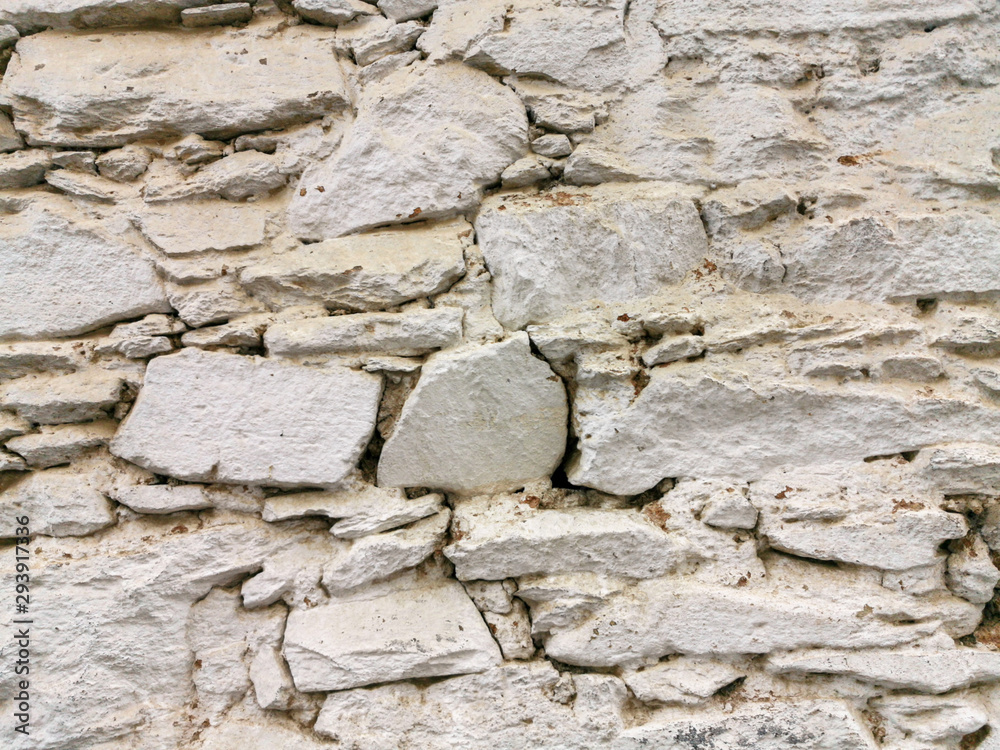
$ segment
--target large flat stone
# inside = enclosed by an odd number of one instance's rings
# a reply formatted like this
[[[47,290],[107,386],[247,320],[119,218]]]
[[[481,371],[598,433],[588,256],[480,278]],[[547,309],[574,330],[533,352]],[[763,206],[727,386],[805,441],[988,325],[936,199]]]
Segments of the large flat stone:
[[[580,418],[580,451],[568,472],[571,482],[619,494],[635,494],[649,489],[663,478],[682,476],[757,478],[770,470],[786,465],[835,462],[896,453],[951,440],[993,440],[1000,425],[1000,414],[981,403],[943,395],[929,398],[916,393],[863,385],[830,387],[793,376],[772,377],[764,373],[732,369],[706,363],[679,363],[651,371],[649,383],[634,402],[622,411],[595,409]]]
[[[453,524],[453,543],[445,549],[445,554],[455,565],[457,578],[461,580],[500,580],[531,574],[587,572],[636,578],[656,577],[670,571],[692,556],[687,541],[678,535],[671,535],[660,529],[644,515],[634,510],[606,510],[583,508],[556,510],[533,509],[528,498],[520,496],[488,496],[466,500],[456,505]]]
[[[32,534],[59,537],[88,535],[114,524],[116,519],[111,503],[99,489],[100,485],[93,475],[66,467],[33,472],[27,475],[18,483],[0,492],[0,505],[8,519],[0,529],[0,536],[10,538],[16,537],[14,517],[24,514],[30,518]]]
[[[114,31],[103,33],[99,45],[92,42],[93,33],[50,31],[23,38],[5,76],[0,93],[11,105],[16,128],[25,133],[29,143],[68,146],[119,146],[140,138],[166,138],[196,133],[211,138],[227,138],[242,133],[286,126],[318,118],[347,106],[348,94],[340,64],[330,48],[334,31],[302,24],[275,36],[267,26],[252,26],[242,30]],[[51,64],[58,59],[75,60],[72,66]]]
[[[141,255],[137,249],[108,234],[96,223],[86,219],[63,202],[37,200],[21,213],[2,216],[0,223],[0,286],[4,291],[0,298],[0,339],[64,336],[82,333],[124,319],[139,317],[147,313],[171,311],[165,291],[151,261]]]
[[[280,486],[335,486],[354,468],[373,431],[381,388],[381,377],[340,367],[312,368],[229,354],[187,349],[152,360],[147,370],[144,386],[131,413],[112,442],[112,452],[145,468],[185,480]]]
[[[432,355],[424,365],[417,386],[407,400],[393,433],[382,449],[377,476],[381,486],[426,487],[467,494],[518,489],[530,480],[546,477],[555,470],[565,449],[567,408],[564,385],[547,364],[531,355],[527,334],[520,333],[501,343],[449,351]]]
[[[771,561],[767,577],[736,587],[706,584],[690,578],[667,577],[640,581],[607,598],[594,614],[564,628],[554,628],[544,643],[548,657],[580,666],[633,666],[674,653],[710,655],[755,654],[800,648],[823,647],[859,649],[890,646],[911,642],[942,629],[953,637],[974,631],[980,617],[979,607],[942,593],[924,597],[913,597],[892,592],[862,575],[795,561]]]
[[[502,171],[527,151],[527,119],[523,105],[514,93],[484,73],[453,62],[435,66],[415,65],[405,68],[366,88],[358,106],[358,113],[336,154],[306,171],[289,208],[288,219],[291,231],[303,239],[324,239],[375,227],[420,219],[447,218],[476,208],[484,187],[498,181]]]
[[[376,232],[310,244],[247,266],[240,270],[239,279],[250,294],[275,308],[319,302],[332,309],[371,311],[394,307],[417,298],[430,296],[444,291],[464,274],[463,239],[472,235],[472,227],[464,221],[458,221]]]
[[[181,10],[214,4],[216,0],[64,0],[57,2],[50,0],[9,0],[0,11],[0,24],[11,24],[24,33],[49,28],[88,28],[108,26],[126,26],[180,21]]]
[[[147,239],[167,255],[182,255],[215,251],[226,251],[247,249],[264,242],[268,212],[252,204],[236,204],[222,200],[212,201],[183,201],[146,205],[135,221]]]
[[[537,195],[513,193],[499,194],[485,201],[476,221],[477,239],[493,277],[493,309],[498,320],[508,328],[517,329],[558,317],[571,307],[592,299],[613,303],[649,296],[678,281],[704,260],[709,247],[695,202],[670,186],[606,185],[590,189],[555,188]]]
[[[313,608],[291,612],[287,623],[283,650],[297,688],[302,691],[330,691],[398,680],[481,672],[501,662],[500,652],[474,604],[458,582],[442,580],[419,585],[390,587],[383,590],[369,588],[352,597],[337,599]]]

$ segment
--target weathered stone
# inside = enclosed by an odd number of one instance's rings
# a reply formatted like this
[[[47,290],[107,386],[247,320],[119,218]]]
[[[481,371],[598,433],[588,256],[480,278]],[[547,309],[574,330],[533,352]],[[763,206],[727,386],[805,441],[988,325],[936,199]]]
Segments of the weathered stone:
[[[207,29],[193,32],[153,31],[113,31],[102,34],[100,46],[90,43],[87,34],[53,31],[32,35],[19,44],[17,57],[11,61],[0,89],[12,106],[15,125],[27,135],[28,143],[67,146],[119,146],[140,138],[166,138],[196,133],[209,137],[229,137],[250,131],[284,127],[343,109],[348,101],[344,76],[336,57],[329,53],[332,32],[313,26],[296,26],[275,37],[268,26],[253,26],[241,31]],[[72,69],[47,63],[54,59],[75,59]],[[253,54],[240,53],[252,46]]]
[[[250,21],[253,15],[253,11],[250,3],[240,2],[211,5],[181,10],[181,20],[183,27],[198,28],[210,26],[242,24]]]
[[[4,449],[0,449],[0,472],[15,471],[28,471],[29,469],[26,463],[21,457],[8,452]]]
[[[211,324],[222,323],[232,319],[263,311],[265,305],[247,295],[231,274],[205,283],[195,284],[168,284],[168,298],[181,319],[188,325],[195,328]]]
[[[369,589],[350,597],[335,599],[312,609],[291,611],[288,619],[283,649],[297,688],[302,691],[331,691],[396,680],[481,672],[501,662],[500,653],[478,611],[458,582],[443,580],[405,586],[398,584],[383,584],[392,587],[380,590]],[[359,633],[366,634],[363,642],[354,637]]]
[[[403,570],[415,567],[443,546],[450,518],[450,511],[445,509],[435,515],[418,521],[411,526],[399,530],[366,536],[356,539],[325,566],[322,579],[324,588],[334,595],[352,590],[390,577]]]
[[[22,341],[14,343],[0,345],[0,380],[19,378],[25,375],[43,372],[74,372],[85,365],[84,350],[78,343],[69,342]]]
[[[213,507],[212,500],[200,485],[138,485],[126,488],[114,495],[114,499],[139,513],[156,514],[164,514],[184,511],[201,510]]]
[[[345,23],[360,15],[370,15],[378,13],[377,9],[370,4],[361,0],[292,0],[291,5],[302,17],[324,25],[335,26]]]
[[[212,162],[186,179],[179,179],[177,174],[168,171],[148,179],[144,193],[146,201],[152,203],[193,198],[210,198],[219,196],[231,201],[241,201],[254,196],[262,196],[285,185],[288,178],[282,171],[279,159],[275,156],[253,151],[243,151]]]
[[[291,675],[279,649],[272,647],[266,647],[259,650],[250,666],[249,673],[258,705],[264,709],[283,710],[288,709],[294,695],[294,686]]]
[[[502,343],[478,347],[470,347],[432,355],[424,365],[417,386],[407,400],[393,434],[383,447],[377,471],[380,486],[428,487],[466,494],[517,489],[532,480],[547,476],[557,467],[566,445],[566,398],[563,384],[547,365],[531,356],[527,334],[521,333]]]
[[[253,296],[276,308],[307,303],[322,303],[330,308],[368,311],[394,307],[410,300],[443,292],[464,273],[463,237],[471,235],[472,227],[462,220],[434,225],[377,232],[311,244],[245,267],[239,273],[240,281]]]
[[[932,485],[944,494],[980,494],[991,495],[1000,490],[1000,446],[982,443],[951,443],[922,451],[918,461],[924,474]]]
[[[643,364],[650,367],[660,364],[664,364],[692,357],[696,357],[704,352],[705,348],[704,338],[699,336],[685,335],[686,336],[666,337],[643,353],[642,358]]]
[[[31,423],[15,414],[5,411],[0,411],[0,443],[5,442],[10,438],[18,436],[30,432],[32,428]]]
[[[438,8],[439,0],[379,0],[378,7],[390,19],[397,23],[411,20],[425,16]]]
[[[38,149],[28,149],[0,155],[0,189],[6,189],[30,187],[38,184],[44,181],[45,173],[52,165],[52,156],[50,152]]]
[[[367,313],[316,318],[270,326],[263,337],[269,355],[294,356],[323,353],[375,352],[404,356],[416,356],[456,345],[461,340],[463,311],[456,308],[443,307],[433,309],[408,311],[401,313]]]
[[[606,408],[579,417],[580,452],[567,470],[571,482],[619,494],[634,494],[645,491],[667,476],[707,476],[753,478],[781,465],[859,460],[869,456],[886,455],[952,440],[992,440],[1000,418],[993,410],[954,397],[925,398],[846,384],[834,391],[785,375],[771,379],[760,373],[735,370],[708,362],[680,363],[650,371],[650,382],[632,404],[620,413]],[[683,434],[683,442],[669,438]],[[738,426],[730,420],[739,413]],[[581,387],[578,398],[587,394]]]
[[[947,580],[949,589],[955,594],[978,604],[986,603],[993,598],[994,589],[1000,579],[1000,572],[992,561],[989,548],[979,534],[973,533],[968,537],[953,545],[953,552],[948,558]]]
[[[148,469],[185,480],[280,486],[334,486],[354,468],[372,433],[382,381],[378,376],[337,367],[311,368],[234,355],[189,349],[152,360],[147,370],[144,386],[129,416],[112,442],[113,453]]]
[[[24,147],[24,141],[14,128],[7,114],[0,112],[0,153],[12,151],[20,149]]]
[[[167,255],[181,255],[205,252],[243,250],[264,242],[268,213],[251,204],[235,204],[225,201],[179,201],[146,206],[137,218],[137,223],[148,240]]]
[[[887,719],[889,725],[899,730],[911,741],[934,744],[940,746],[945,743],[956,746],[966,735],[972,734],[986,725],[990,718],[981,702],[973,698],[961,695],[941,697],[940,696],[888,695],[870,702],[871,709]]]
[[[57,424],[88,421],[102,417],[118,402],[122,390],[123,378],[108,371],[94,370],[65,375],[48,375],[28,376],[10,382],[0,389],[0,405],[15,411],[22,417],[32,422],[42,424]]]
[[[63,151],[54,153],[52,160],[53,165],[59,167],[70,170],[82,172],[90,174],[96,174],[96,154],[92,151],[87,150],[83,151]]]
[[[514,600],[508,613],[501,614],[487,611],[483,613],[483,618],[500,647],[504,660],[530,659],[535,655],[535,649],[531,635],[531,624],[525,604],[519,600]]]
[[[945,541],[964,537],[968,532],[968,525],[963,515],[941,511],[939,497],[907,487],[906,478],[882,478],[872,473],[849,474],[838,467],[825,475],[793,470],[779,472],[751,485],[751,500],[760,512],[759,534],[765,535],[773,548],[805,557],[870,566],[885,570],[901,570],[934,564],[940,558],[940,547]]]
[[[497,614],[509,614],[513,608],[512,592],[516,590],[516,582],[510,581],[463,581],[463,586],[481,612],[491,612]]]
[[[110,420],[103,420],[92,423],[77,425],[41,426],[38,432],[13,438],[7,442],[6,447],[24,458],[30,466],[44,468],[68,463],[90,449],[108,445],[117,428],[117,423]]]
[[[533,574],[588,572],[631,578],[648,578],[660,576],[676,568],[692,556],[687,540],[667,534],[641,513],[633,510],[602,510],[585,508],[550,510],[532,508],[532,495],[489,496],[462,501],[455,506],[453,543],[445,548],[445,554],[455,565],[459,580],[497,580]]]
[[[27,515],[31,520],[30,527],[32,534],[59,537],[88,535],[114,524],[116,519],[110,503],[102,492],[95,487],[96,483],[92,475],[66,467],[33,472],[24,477],[20,482],[0,492],[0,502],[7,517],[0,526],[0,536],[7,538],[15,537],[15,515]]]
[[[73,198],[79,198],[83,200],[109,204],[119,202],[137,194],[137,189],[132,186],[124,186],[100,176],[84,172],[78,172],[66,170],[56,170],[45,173],[45,182],[57,190]]]
[[[96,159],[96,166],[102,176],[118,182],[129,182],[134,180],[146,171],[152,159],[149,153],[145,148],[130,145],[119,149],[114,149],[103,154]]]
[[[211,4],[215,0],[120,0],[112,2],[108,0],[72,0],[60,3],[53,3],[49,0],[13,0],[0,11],[0,22],[11,23],[24,32],[33,32],[48,28],[91,28],[109,26],[131,26],[161,23],[179,23],[182,10]]]
[[[569,627],[553,630],[545,641],[546,655],[562,662],[584,666],[633,666],[674,653],[713,655],[760,653],[810,647],[858,648],[884,647],[910,642],[941,629],[956,637],[977,627],[980,610],[970,602],[940,594],[920,598],[896,594],[857,574],[798,562],[772,560],[766,580],[755,580],[741,587],[711,585],[675,577],[643,580],[605,599],[594,614]]]
[[[424,31],[424,26],[414,22],[406,22],[389,26],[379,33],[366,36],[352,44],[352,49],[357,65],[366,66],[388,55],[412,49],[415,41]]]
[[[730,486],[712,494],[701,510],[701,520],[708,525],[717,528],[752,529],[757,525],[758,517],[758,511],[739,489]]]
[[[5,291],[0,297],[0,340],[17,337],[34,338],[78,334],[121,320],[170,309],[164,290],[150,262],[129,245],[113,237],[60,202],[39,201],[20,213],[4,216],[0,228],[0,285]]]
[[[779,674],[804,677],[813,674],[842,675],[888,688],[938,694],[945,693],[979,684],[1000,681],[1000,654],[964,648],[947,648],[936,650],[921,648],[902,647],[895,649],[872,649],[856,651],[839,649],[819,649],[771,655],[766,661],[767,669]]]
[[[567,156],[572,152],[572,145],[568,137],[562,134],[549,134],[537,138],[531,142],[531,147],[534,152],[543,156],[555,158]]]
[[[704,259],[707,249],[704,230],[693,201],[668,186],[609,186],[585,190],[554,188],[538,195],[502,194],[487,199],[476,221],[477,239],[494,280],[493,307],[498,321],[514,329],[556,318],[573,306],[591,299],[617,303],[654,294],[667,285],[674,284]]]
[[[655,19],[656,26],[665,35],[670,36],[698,32],[709,32],[713,33],[767,31],[790,34],[801,34],[813,32],[830,32],[842,29],[868,29],[898,23],[915,26],[931,26],[954,20],[972,18],[984,9],[973,0],[948,0],[944,2],[929,0],[890,0],[873,5],[862,0],[852,0],[832,6],[818,0],[810,0],[794,14],[783,13],[783,5],[775,0],[744,0],[732,12],[703,6],[692,0],[668,0],[659,4]]]
[[[207,164],[222,158],[227,153],[226,144],[222,141],[207,140],[198,134],[192,134],[180,139],[164,151],[164,156],[169,160],[178,161],[189,167],[195,167]],[[266,153],[273,153],[275,149],[271,149]]]
[[[745,670],[726,662],[712,659],[682,656],[643,668],[625,671],[622,679],[640,701],[647,703],[694,705],[703,703],[718,691],[746,674]]]
[[[422,219],[446,218],[476,208],[482,188],[498,180],[503,169],[523,154],[527,147],[527,123],[524,111],[515,94],[485,74],[455,63],[429,67],[415,65],[396,72],[366,90],[358,106],[358,114],[335,155],[305,172],[290,205],[288,219],[291,230],[303,239],[324,239],[383,225]]]
[[[550,180],[553,176],[546,164],[546,160],[536,155],[529,155],[516,161],[504,169],[501,175],[501,184],[504,189],[514,189],[524,187],[545,181]]]

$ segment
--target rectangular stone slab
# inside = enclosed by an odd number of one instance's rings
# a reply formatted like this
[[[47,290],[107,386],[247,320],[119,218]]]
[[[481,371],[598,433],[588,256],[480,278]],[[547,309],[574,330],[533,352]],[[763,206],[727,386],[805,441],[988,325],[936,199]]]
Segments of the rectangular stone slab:
[[[388,681],[482,672],[501,662],[500,651],[475,606],[459,583],[448,579],[425,587],[390,590],[381,596],[368,590],[349,599],[333,599],[326,604],[309,609],[295,609],[289,614],[283,649],[297,689],[304,692],[340,690]]]
[[[186,480],[276,486],[334,486],[354,468],[373,431],[381,389],[381,376],[336,366],[313,368],[224,353],[185,349],[181,353],[155,358],[148,367],[144,385],[134,407],[111,444],[113,453],[153,471]]]
[[[49,31],[23,38],[4,78],[0,94],[12,106],[15,125],[32,144],[98,147],[119,146],[140,138],[166,138],[194,133],[215,139],[307,121],[344,108],[349,98],[341,66],[331,48],[334,30],[302,25],[268,38],[260,26],[239,30],[118,31],[95,33]],[[52,63],[72,60],[72,65]]]

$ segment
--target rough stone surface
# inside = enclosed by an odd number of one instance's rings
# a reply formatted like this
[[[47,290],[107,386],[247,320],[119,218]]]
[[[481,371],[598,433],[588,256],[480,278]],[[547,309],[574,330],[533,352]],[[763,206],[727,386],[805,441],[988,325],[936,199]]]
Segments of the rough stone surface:
[[[499,650],[471,601],[458,583],[448,581],[407,587],[398,586],[380,593],[376,590],[345,598],[333,599],[318,608],[293,611],[289,617],[283,649],[297,688],[302,691],[329,691],[410,678],[440,676],[484,671],[500,661]],[[352,634],[366,632],[365,642],[353,641]],[[374,647],[379,656],[373,661],[370,655]]]
[[[359,103],[358,115],[336,154],[306,172],[288,210],[291,231],[305,239],[324,239],[378,226],[420,219],[446,218],[477,207],[482,188],[498,180],[503,169],[527,150],[525,111],[515,95],[483,73],[447,63],[438,67],[408,67],[371,86]]]
[[[6,291],[0,300],[0,340],[79,334],[120,320],[169,310],[165,292],[151,262],[134,247],[123,242],[63,204],[39,201],[21,212],[4,216],[0,232],[0,283]]]
[[[310,368],[193,349],[155,359],[148,369],[144,387],[135,406],[112,443],[113,453],[151,470],[190,481],[212,481],[279,486],[336,485],[353,469],[372,432],[381,385],[379,376],[338,368]],[[238,422],[232,419],[233,412],[242,416]]]
[[[677,282],[704,259],[708,247],[695,203],[667,187],[610,186],[592,190],[551,189],[539,195],[501,194],[486,201],[476,222],[477,237],[494,280],[493,306],[497,319],[507,327],[515,329],[557,317],[571,306],[592,298],[615,303],[652,295],[663,286]]]
[[[422,370],[419,383],[404,407],[394,433],[383,447],[378,470],[379,484],[386,486],[423,486],[468,494],[516,489],[553,471],[564,451],[566,435],[566,406],[564,385],[546,364],[531,355],[526,334],[519,334],[502,343],[469,350],[457,350],[432,356]]]
[[[256,28],[233,34],[209,29],[191,34],[166,31],[119,31],[103,33],[99,47],[88,42],[86,34],[53,31],[31,36],[19,45],[17,58],[9,65],[0,93],[11,102],[15,126],[27,133],[28,143],[67,146],[120,146],[132,139],[179,136],[195,132],[211,137],[225,137],[270,127],[284,127],[342,109],[347,102],[346,86],[339,62],[329,53],[330,33],[307,25],[288,31],[281,42]],[[60,57],[79,61],[73,69],[45,63]],[[255,49],[254,54],[240,54],[249,45]]]

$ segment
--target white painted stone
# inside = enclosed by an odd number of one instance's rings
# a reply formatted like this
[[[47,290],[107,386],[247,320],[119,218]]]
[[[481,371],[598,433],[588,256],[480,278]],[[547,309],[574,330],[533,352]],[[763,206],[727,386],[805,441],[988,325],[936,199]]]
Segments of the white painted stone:
[[[116,519],[110,503],[102,492],[95,486],[96,480],[93,475],[67,467],[34,472],[27,475],[18,483],[0,492],[0,502],[7,518],[0,526],[0,535],[6,538],[16,537],[14,516],[27,515],[31,520],[31,532],[35,535],[59,537],[88,535],[114,524]]]
[[[673,570],[694,555],[687,540],[667,534],[641,513],[634,510],[605,510],[585,508],[558,510],[534,509],[528,495],[483,496],[462,501],[455,505],[453,543],[445,548],[445,554],[455,565],[459,580],[498,580],[533,574],[588,572],[632,578],[652,578]]]
[[[531,635],[531,623],[525,604],[519,600],[513,600],[510,612],[502,614],[487,611],[483,613],[483,617],[493,636],[498,642],[504,659],[508,661],[512,660],[529,659],[535,655],[535,649]]]
[[[288,618],[283,649],[297,688],[301,691],[332,691],[397,680],[480,672],[500,663],[500,653],[479,613],[460,585],[453,581],[429,581],[418,586],[366,590],[350,597],[331,600],[326,604],[308,610],[293,610]],[[364,633],[363,641],[356,637]]]
[[[949,589],[955,594],[978,604],[983,604],[993,599],[994,589],[1000,579],[1000,572],[992,561],[989,548],[979,534],[973,534],[953,546],[954,551],[948,558],[947,581]]]
[[[328,308],[368,311],[394,307],[417,298],[431,296],[444,291],[464,274],[463,239],[471,235],[472,227],[463,220],[376,232],[311,244],[244,267],[239,273],[240,281],[253,296],[276,308],[308,303],[324,303]]]
[[[67,375],[49,375],[27,376],[10,382],[0,389],[0,405],[16,412],[25,419],[38,424],[58,424],[88,421],[106,416],[106,412],[119,401],[124,380],[119,376],[105,370],[90,370]]]
[[[329,26],[337,26],[351,20],[360,15],[371,15],[377,13],[377,9],[362,0],[292,0],[291,5],[302,17]]]
[[[681,657],[635,670],[626,670],[623,675],[624,682],[641,702],[648,703],[695,705],[703,703],[718,691],[746,674],[746,670],[727,662],[699,657]]]
[[[114,499],[118,502],[126,505],[136,512],[150,514],[164,514],[184,511],[201,510],[213,507],[213,503],[202,487],[197,485],[137,485],[116,493]]]
[[[434,11],[439,6],[439,0],[379,0],[378,7],[387,17],[397,23],[420,18]]]
[[[364,536],[355,540],[324,567],[322,582],[327,591],[334,595],[356,589],[376,581],[386,579],[403,570],[415,567],[443,546],[451,514],[449,510],[445,510],[399,530]]]
[[[24,147],[24,141],[14,128],[8,115],[4,113],[0,113],[0,153],[18,150]]]
[[[117,423],[111,420],[101,420],[93,423],[50,426],[42,425],[38,432],[13,438],[6,443],[6,448],[24,458],[31,467],[45,468],[68,463],[90,449],[105,446],[109,443],[117,428]]]
[[[121,320],[170,309],[162,286],[151,263],[133,248],[103,230],[98,224],[89,222],[62,202],[39,201],[20,213],[4,216],[0,226],[0,286],[6,291],[0,297],[0,340],[14,338],[37,338],[78,334]]]
[[[1000,681],[1000,654],[964,648],[948,648],[937,650],[907,647],[894,649],[870,649],[857,651],[840,649],[818,649],[775,654],[768,657],[766,664],[768,670],[779,674],[803,677],[813,674],[842,675],[891,689],[940,694],[980,684]]]
[[[554,629],[544,642],[548,657],[580,666],[632,666],[673,653],[719,655],[758,653],[812,647],[857,648],[883,647],[910,642],[941,629],[954,636],[974,630],[979,620],[979,607],[960,599],[940,594],[927,597],[912,597],[894,593],[857,574],[800,562],[773,560],[765,580],[754,579],[745,586],[709,585],[685,578],[669,577],[640,581],[605,600],[594,614],[564,629]]]
[[[249,675],[258,705],[263,709],[283,710],[288,708],[294,694],[294,687],[290,673],[279,648],[265,647],[258,651],[250,666]]]
[[[286,357],[325,353],[346,353],[371,352],[405,356],[418,356],[439,349],[452,347],[461,341],[463,310],[451,307],[421,310],[411,310],[399,313],[366,313],[315,318],[279,324],[269,327],[263,339],[269,355]]]
[[[331,528],[331,533],[338,538],[350,539],[384,531],[408,524],[434,514],[440,510],[443,496],[435,494],[429,494],[409,501],[401,490],[366,486],[330,492],[309,492],[275,496],[267,499],[263,511],[263,518],[267,521],[278,521],[315,516],[338,519]]]
[[[407,400],[393,433],[383,447],[377,472],[380,486],[436,488],[464,494],[517,489],[554,471],[564,452],[566,435],[566,398],[563,384],[547,364],[531,356],[527,334],[520,333],[501,343],[455,350],[431,355],[423,367],[416,387]]]
[[[756,478],[776,467],[791,464],[857,461],[869,456],[886,455],[952,440],[991,440],[1000,426],[998,415],[977,403],[949,397],[922,398],[919,394],[880,391],[861,385],[833,389],[791,376],[734,368],[706,360],[651,370],[649,384],[624,412],[606,408],[579,416],[580,452],[567,470],[571,482],[618,494],[636,494],[650,488],[665,477],[688,476]],[[577,398],[586,397],[586,389],[579,388]]]
[[[247,249],[264,242],[268,212],[250,204],[237,204],[221,201],[182,201],[149,205],[145,207],[137,218],[137,223],[146,238],[167,255],[181,255],[217,251],[230,251]]]
[[[45,174],[52,164],[52,153],[39,149],[26,149],[0,155],[0,189],[6,189],[30,187],[38,184],[44,181]]]
[[[278,486],[334,486],[354,468],[372,433],[381,389],[381,377],[337,367],[310,368],[236,355],[185,349],[178,353],[154,359],[148,367],[143,388],[134,407],[111,444],[114,453],[145,468],[185,480]]]
[[[253,15],[253,9],[249,3],[239,2],[210,5],[202,7],[185,9],[181,11],[181,19],[183,27],[198,28],[210,26],[242,24],[250,21]]]
[[[707,252],[705,234],[696,208],[690,198],[668,186],[611,185],[590,189],[553,188],[538,195],[500,194],[487,199],[476,221],[477,238],[494,281],[493,305],[497,320],[513,330],[561,316],[573,305],[593,299],[609,302],[621,302],[652,295],[665,286],[678,283],[687,272],[702,262]]]
[[[445,218],[476,208],[483,188],[497,181],[502,170],[527,150],[527,123],[523,107],[514,93],[483,73],[457,64],[445,64],[433,67],[413,65],[395,73],[367,89],[359,103],[357,117],[335,155],[306,171],[290,205],[288,219],[290,230],[303,239],[324,239],[379,226],[415,220]]]
[[[793,469],[776,473],[751,484],[750,498],[760,512],[759,533],[767,538],[773,548],[805,557],[870,566],[885,570],[902,570],[934,564],[940,557],[940,547],[945,541],[963,538],[968,532],[968,525],[963,515],[941,511],[939,497],[908,487],[906,477],[880,477],[872,472],[849,472],[839,467],[823,475]]]
[[[28,143],[67,146],[119,146],[139,138],[166,138],[194,133],[209,137],[231,137],[244,132],[284,127],[344,109],[348,101],[345,79],[337,58],[329,53],[332,31],[306,25],[289,28],[276,37],[271,26],[263,25],[240,30],[207,29],[191,32],[145,30],[105,32],[99,45],[89,42],[87,34],[53,31],[32,35],[19,44],[17,57],[11,60],[0,91],[12,106],[15,125],[27,135]],[[71,68],[47,63],[55,59],[74,59],[78,63]],[[253,47],[253,54],[241,54],[241,50]],[[109,111],[109,100],[117,104]]]
[[[103,177],[120,182],[130,182],[136,179],[146,171],[152,159],[147,149],[139,146],[130,145],[123,148],[110,150],[97,158],[96,163],[97,168]]]

